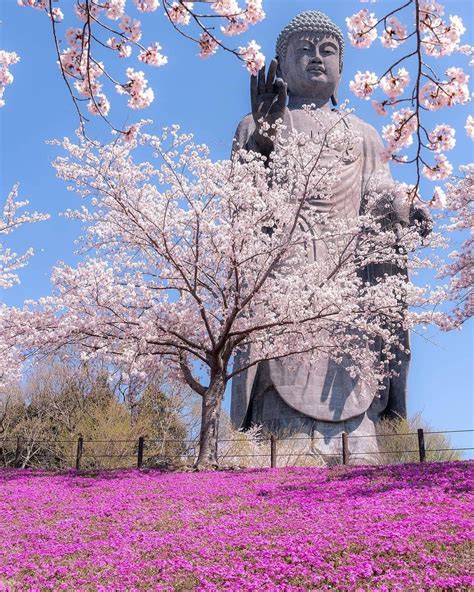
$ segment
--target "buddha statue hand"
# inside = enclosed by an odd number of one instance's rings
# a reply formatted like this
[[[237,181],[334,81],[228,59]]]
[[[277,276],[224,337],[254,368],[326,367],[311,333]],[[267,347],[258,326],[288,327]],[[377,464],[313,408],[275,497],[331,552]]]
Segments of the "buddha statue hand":
[[[276,75],[278,64],[277,60],[273,59],[269,67],[267,77],[265,77],[265,67],[262,68],[257,75],[251,75],[251,101],[252,113],[256,127],[256,131],[254,137],[259,150],[264,154],[269,154],[273,148],[272,130],[266,131],[269,137],[262,136],[263,124],[273,125],[279,119],[283,120],[286,108],[287,96],[287,84],[281,78],[277,78]]]

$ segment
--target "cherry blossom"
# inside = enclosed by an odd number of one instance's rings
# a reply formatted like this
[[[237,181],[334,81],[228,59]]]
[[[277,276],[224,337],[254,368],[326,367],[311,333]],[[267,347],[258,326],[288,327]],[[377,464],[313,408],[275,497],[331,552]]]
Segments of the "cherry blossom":
[[[361,48],[368,48],[377,38],[377,31],[376,27],[377,21],[374,14],[369,12],[368,9],[363,9],[350,17],[346,18],[346,22],[348,29],[349,40],[353,46]]]
[[[87,107],[90,113],[94,115],[98,115],[107,116],[109,112],[110,108],[110,104],[107,97],[103,93],[99,93],[94,96],[94,99],[89,100]]]
[[[33,250],[29,249],[22,255],[18,255],[5,245],[3,238],[24,224],[42,221],[48,219],[49,215],[36,212],[26,212],[19,213],[17,212],[29,204],[28,200],[17,201],[19,185],[15,185],[10,192],[0,213],[0,236],[2,240],[0,243],[0,288],[8,288],[20,282],[16,271],[26,265],[28,260],[33,255]]]
[[[472,230],[474,226],[474,210],[473,206],[474,186],[474,164],[460,166],[462,177],[454,182],[446,183],[446,200],[450,215],[450,220],[445,229],[449,233],[462,233],[463,238],[460,246],[449,255],[450,262],[439,270],[439,278],[449,278],[449,299],[454,303],[454,307],[449,315],[440,317],[437,321],[443,330],[448,330],[460,328],[464,322],[474,315],[473,271],[474,267],[474,239]]]
[[[119,26],[120,30],[125,34],[128,35],[131,41],[137,43],[139,42],[142,36],[141,27],[141,22],[128,16],[122,16]]]
[[[148,66],[164,66],[168,60],[161,52],[161,45],[156,41],[142,43],[142,28],[140,20],[134,18],[133,11],[144,14],[156,12],[161,3],[156,0],[105,0],[101,1],[79,0],[73,3],[73,11],[68,10],[69,0],[55,0],[55,7],[50,9],[50,0],[17,0],[20,6],[40,10],[50,16],[52,23],[53,38],[59,58],[59,65],[80,119],[80,125],[83,131],[88,120],[83,110],[86,105],[89,113],[103,117],[112,128],[119,132],[107,115],[110,110],[109,85],[114,85],[132,96],[127,105],[133,109],[148,107],[153,100],[154,93],[152,89],[129,92],[133,87],[137,88],[142,84],[137,81],[132,83],[128,74],[137,69],[133,67],[126,68],[124,73],[128,81],[118,75],[113,67],[113,56],[122,60],[135,59]],[[245,0],[245,6],[240,6],[239,0],[211,0],[204,2],[196,2],[185,0],[162,0],[163,16],[176,32],[199,46],[199,57],[206,58],[222,48],[233,54],[253,72],[258,63],[263,63],[263,54],[251,42],[245,49],[229,47],[214,35],[220,29],[225,36],[239,35],[265,17],[261,0]],[[194,27],[196,32],[184,32],[181,27]],[[115,51],[104,54],[103,46],[108,47]],[[3,76],[8,79],[7,69]]]
[[[431,312],[424,307],[440,297],[412,284],[405,274],[390,275],[373,284],[365,284],[361,272],[369,263],[407,266],[405,252],[418,250],[421,239],[417,229],[409,227],[400,237],[385,221],[385,210],[380,213],[380,195],[387,196],[386,180],[375,177],[368,184],[367,209],[359,218],[329,217],[305,204],[313,195],[329,196],[341,179],[338,159],[322,169],[316,166],[323,150],[348,149],[361,141],[351,126],[338,125],[319,137],[279,133],[269,164],[260,154],[244,151],[236,152],[232,160],[213,162],[206,147],[195,144],[175,126],[166,129],[160,137],[131,126],[127,139],[118,136],[111,144],[100,145],[79,135],[78,143],[66,139],[61,143],[66,153],[54,162],[59,177],[76,189],[82,207],[66,213],[67,218],[81,220],[85,227],[81,243],[85,257],[76,265],[58,264],[53,271],[54,294],[0,317],[0,347],[16,356],[50,351],[74,341],[81,350],[99,352],[110,360],[126,360],[136,373],[150,372],[158,364],[166,366],[174,383],[187,385],[203,398],[203,418],[198,466],[208,466],[216,461],[216,427],[226,384],[238,370],[232,367],[232,356],[237,348],[251,348],[249,363],[305,351],[300,363],[309,364],[328,354],[336,359],[350,354],[350,373],[376,388],[390,370],[386,362],[399,340],[401,324],[406,328],[431,319]],[[321,230],[330,237],[327,257],[315,261],[307,257],[306,247]],[[375,340],[384,340],[384,360],[378,358],[371,346]],[[421,253],[413,260],[417,268],[432,265]],[[147,162],[135,162],[134,151],[151,156]],[[340,257],[356,248],[358,257]],[[319,111],[308,110],[308,117],[319,118]],[[271,235],[260,230],[269,225],[275,230]],[[305,162],[298,157],[305,142]],[[393,199],[398,199],[398,189],[393,186]],[[299,223],[304,210],[304,225]],[[129,75],[137,81],[136,71]]]
[[[223,16],[234,16],[240,13],[241,11],[238,4],[237,0],[214,0],[211,5],[211,7],[218,15]]]
[[[108,39],[107,44],[112,49],[116,50],[120,58],[126,58],[130,57],[132,50],[132,46],[127,43],[120,38],[113,37]]]
[[[216,52],[218,48],[218,44],[216,40],[211,36],[207,33],[201,33],[199,40],[199,45],[200,49],[199,56],[202,58],[207,58]]]
[[[380,80],[380,86],[385,93],[391,98],[395,98],[402,94],[408,85],[410,81],[410,77],[408,71],[404,68],[399,68],[396,75],[388,74]]]
[[[468,115],[465,126],[466,132],[469,137],[473,140],[474,140],[474,118],[472,115]]]
[[[173,2],[168,10],[168,16],[172,22],[178,25],[188,25],[190,21],[191,17],[190,11],[193,7],[193,3],[187,3],[187,7],[182,4],[177,2]]]
[[[238,48],[244,60],[244,64],[247,69],[251,74],[256,75],[259,71],[265,64],[265,56],[260,51],[260,46],[253,40],[245,47]]]
[[[436,186],[433,192],[433,196],[430,202],[430,205],[435,208],[439,208],[442,209],[446,208],[448,202],[446,194],[440,186]]]
[[[136,7],[140,12],[152,12],[156,11],[159,6],[159,1],[157,0],[133,0]]]
[[[121,94],[129,93],[130,97],[128,102],[128,106],[133,109],[142,109],[147,107],[154,101],[154,93],[152,89],[147,87],[148,83],[143,72],[128,68],[126,72],[129,82],[124,85],[117,85],[116,88],[117,92]]]
[[[440,180],[448,178],[452,174],[453,168],[450,162],[449,162],[444,154],[438,154],[435,156],[436,164],[434,165],[426,165],[423,169],[423,173],[428,179],[433,180]]]
[[[263,9],[262,4],[263,0],[246,0],[246,6],[244,16],[246,22],[251,25],[254,25],[261,21],[265,18],[265,13]]]
[[[350,90],[357,96],[366,100],[370,99],[372,94],[377,87],[379,83],[378,77],[375,73],[367,71],[365,72],[358,71],[355,75],[354,80],[350,81],[349,86]]]
[[[407,27],[402,23],[396,18],[396,17],[392,16],[387,19],[384,30],[380,39],[383,46],[389,48],[393,49],[397,47],[404,42],[407,35]]]
[[[392,123],[382,127],[382,137],[387,141],[386,156],[388,157],[402,148],[411,146],[413,142],[413,135],[417,127],[417,117],[415,111],[408,108],[393,112],[392,117]]]
[[[387,101],[378,102],[378,101],[373,100],[371,104],[377,113],[382,116],[386,116],[388,113],[386,109],[387,103]]]
[[[456,143],[455,136],[455,130],[450,126],[446,124],[438,124],[432,131],[429,135],[430,144],[429,146],[433,151],[439,152],[453,149]]]
[[[3,107],[5,104],[3,97],[5,91],[5,87],[9,85],[13,82],[14,78],[9,69],[10,66],[15,64],[19,62],[21,58],[14,52],[8,52],[4,50],[0,50],[0,107]]]
[[[150,65],[156,66],[158,67],[164,65],[168,62],[168,58],[160,53],[161,47],[157,42],[151,46],[147,48],[139,54],[138,59],[144,63]]]

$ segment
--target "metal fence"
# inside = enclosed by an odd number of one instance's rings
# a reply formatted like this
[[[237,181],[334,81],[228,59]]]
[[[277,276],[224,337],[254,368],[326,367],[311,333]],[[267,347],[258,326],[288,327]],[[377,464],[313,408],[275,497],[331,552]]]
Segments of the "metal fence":
[[[474,450],[473,446],[459,447],[438,447],[440,440],[433,437],[451,434],[473,434],[473,429],[438,431],[425,431],[419,428],[416,432],[387,434],[372,436],[356,436],[343,432],[329,450],[319,445],[324,437],[299,437],[278,438],[273,435],[253,441],[246,439],[220,439],[218,447],[218,456],[220,464],[236,466],[268,466],[272,467],[301,465],[310,466],[321,466],[329,464],[382,464],[394,462],[419,462],[457,459],[460,453]],[[199,446],[198,440],[147,439],[142,436],[135,440],[87,440],[80,436],[75,440],[35,440],[33,444],[20,437],[16,439],[0,439],[0,459],[8,452],[10,461],[3,466],[21,467],[28,466],[40,467],[42,455],[49,454],[50,461],[44,468],[60,468],[73,467],[77,470],[91,468],[138,468],[164,466],[188,466],[193,464],[197,457]],[[396,438],[396,449],[390,450],[390,445],[382,445],[381,440],[386,442]],[[368,442],[368,446],[360,446],[360,440]],[[31,457],[32,462],[24,462]],[[429,443],[434,440],[434,446]]]

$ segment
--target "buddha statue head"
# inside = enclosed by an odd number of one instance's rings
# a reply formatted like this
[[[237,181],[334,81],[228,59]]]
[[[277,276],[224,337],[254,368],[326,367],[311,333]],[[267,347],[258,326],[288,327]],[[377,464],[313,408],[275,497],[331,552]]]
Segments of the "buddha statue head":
[[[344,44],[342,31],[323,13],[316,11],[306,11],[296,16],[279,34],[276,44],[276,56],[279,65],[278,76],[288,83],[288,93],[307,99],[309,103],[313,99],[326,102],[330,99],[334,106],[337,102],[337,89],[342,71]]]

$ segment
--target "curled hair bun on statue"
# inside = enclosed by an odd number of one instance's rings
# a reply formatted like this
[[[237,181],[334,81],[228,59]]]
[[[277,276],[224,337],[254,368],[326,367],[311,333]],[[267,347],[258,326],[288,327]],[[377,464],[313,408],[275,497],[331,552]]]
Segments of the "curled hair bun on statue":
[[[343,33],[340,28],[324,13],[317,11],[306,11],[295,16],[287,26],[282,30],[277,39],[276,46],[276,55],[279,60],[283,60],[285,58],[290,37],[296,33],[315,32],[330,36],[335,37],[339,45],[339,68],[342,72],[344,45]]]

